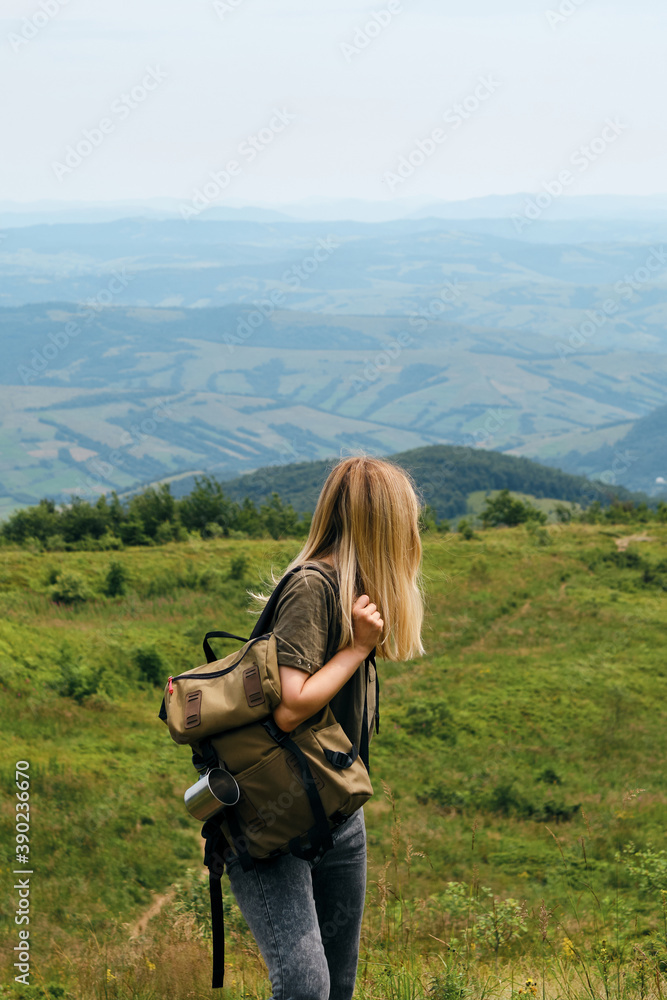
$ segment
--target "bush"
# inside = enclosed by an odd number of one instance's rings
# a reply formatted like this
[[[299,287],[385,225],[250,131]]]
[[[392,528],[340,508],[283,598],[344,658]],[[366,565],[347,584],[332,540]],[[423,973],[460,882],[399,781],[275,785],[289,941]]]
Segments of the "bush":
[[[106,596],[111,597],[123,596],[126,592],[126,585],[128,578],[127,572],[122,564],[112,560],[106,578],[104,588],[104,592]]]
[[[464,540],[469,540],[474,537],[474,533],[473,529],[471,525],[467,519],[464,518],[459,520],[457,528],[458,533],[462,536]]]
[[[216,539],[224,537],[226,534],[226,530],[222,526],[215,522],[208,522],[201,530],[201,537],[205,539]]]
[[[60,678],[56,685],[56,689],[60,695],[73,698],[79,704],[86,698],[98,691],[100,680],[99,672],[88,664],[83,664],[80,658],[74,659],[69,647],[65,646],[61,649],[59,662]]]
[[[428,737],[435,737],[446,743],[452,744],[456,743],[456,733],[452,715],[444,699],[435,699],[431,701],[416,701],[412,703],[408,712],[400,720],[402,727],[409,733],[413,735],[419,734]]]
[[[656,851],[651,842],[647,843],[646,849],[641,850],[632,841],[623,846],[623,853],[616,852],[616,861],[623,861],[629,873],[633,876],[644,895],[654,893],[660,898],[662,893],[667,893],[667,852],[663,849]],[[661,897],[662,906],[666,905]]]
[[[178,526],[174,523],[167,521],[162,521],[157,528],[154,537],[157,544],[165,544],[174,540],[175,535]]]
[[[134,662],[142,677],[144,679],[154,686],[158,686],[162,687],[166,681],[167,669],[161,656],[155,647],[151,646],[137,649],[134,656]]]
[[[546,528],[539,526],[532,520],[526,523],[526,529],[534,544],[539,547],[545,547],[552,544],[552,540],[550,535]]]
[[[546,523],[547,517],[545,513],[529,504],[524,502],[517,498],[512,497],[508,489],[503,489],[495,498],[485,498],[485,508],[480,516],[484,527],[503,525],[513,526],[530,521],[536,521],[540,523]]]
[[[244,579],[248,564],[248,559],[246,553],[242,553],[231,560],[229,574],[229,579],[240,580]]]
[[[79,545],[78,548],[86,548],[95,551],[105,551],[118,550],[123,548],[123,543],[121,538],[109,531],[96,539],[90,540],[89,544],[85,546]]]
[[[568,509],[564,504],[556,503],[554,508],[557,520],[561,523],[569,523],[572,519],[574,509],[574,505],[571,505]]]
[[[92,594],[88,588],[83,577],[76,573],[72,572],[66,572],[58,575],[56,581],[50,588],[50,596],[52,601],[56,603],[68,605],[76,605],[84,603],[92,597]]]
[[[198,576],[197,588],[206,592],[219,593],[224,589],[224,575],[221,570],[213,569],[207,569]]]
[[[417,801],[421,804],[448,810],[454,810],[458,812],[464,812],[472,803],[474,806],[474,798],[472,792],[466,789],[450,787],[441,783],[435,783],[424,787],[422,791],[416,794]]]

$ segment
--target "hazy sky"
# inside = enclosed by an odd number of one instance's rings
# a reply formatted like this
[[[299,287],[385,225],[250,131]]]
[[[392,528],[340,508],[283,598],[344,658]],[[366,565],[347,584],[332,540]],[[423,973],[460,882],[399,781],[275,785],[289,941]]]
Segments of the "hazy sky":
[[[667,123],[665,114],[667,13],[660,0],[640,0],[632,6],[618,0],[379,0],[374,5],[331,0],[4,0],[0,22],[3,156],[0,168],[0,199],[116,200],[167,196],[190,201],[195,190],[234,160],[237,166],[208,187],[212,205],[238,201],[276,204],[309,197],[460,199],[488,194],[538,190],[569,169],[568,194],[649,194],[666,191]]]

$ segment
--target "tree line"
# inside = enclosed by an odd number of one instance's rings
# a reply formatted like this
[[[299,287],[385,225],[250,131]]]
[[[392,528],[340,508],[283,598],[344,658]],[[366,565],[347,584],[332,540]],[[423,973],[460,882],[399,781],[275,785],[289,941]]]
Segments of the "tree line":
[[[150,488],[123,500],[114,491],[92,503],[73,495],[70,503],[58,506],[50,499],[42,499],[37,505],[15,511],[0,528],[0,538],[6,543],[23,546],[36,544],[47,549],[116,549],[125,546],[157,545],[173,541],[186,541],[193,533],[202,538],[306,537],[310,525],[310,515],[299,515],[274,492],[264,504],[257,505],[247,497],[241,502],[233,501],[224,494],[221,482],[207,475],[195,479],[195,486],[187,496],[180,499],[173,497],[169,483]]]
[[[225,495],[222,484],[214,476],[196,477],[194,487],[189,494],[179,499],[172,495],[169,483],[150,488],[123,500],[114,492],[101,496],[93,503],[74,496],[68,504],[57,506],[52,499],[43,499],[36,505],[15,511],[0,528],[0,542],[6,545],[33,546],[49,550],[108,550],[131,546],[158,545],[173,541],[185,541],[193,535],[203,538],[305,538],[310,528],[312,513],[298,513],[274,491],[264,503],[256,504],[252,499],[234,500]],[[595,501],[583,510],[574,504],[555,503],[554,512],[559,522],[620,523],[658,521],[667,522],[667,503],[660,501],[655,509],[643,502],[616,499],[607,507]],[[456,529],[466,537],[471,537],[474,525],[488,528],[524,524],[543,525],[547,519],[546,514],[527,502],[513,496],[507,488],[487,499],[479,518],[469,517],[459,519]],[[426,504],[421,513],[422,532],[448,532],[451,526],[447,519],[438,519],[432,507]]]

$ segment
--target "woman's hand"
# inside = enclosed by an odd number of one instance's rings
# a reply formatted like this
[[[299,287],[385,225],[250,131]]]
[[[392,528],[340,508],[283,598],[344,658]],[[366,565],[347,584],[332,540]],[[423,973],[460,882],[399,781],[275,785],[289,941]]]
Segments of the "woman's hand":
[[[353,626],[353,647],[367,656],[379,641],[384,627],[384,623],[375,604],[371,602],[368,595],[363,594],[355,602],[352,608]]]
[[[301,723],[322,709],[356,671],[379,641],[384,624],[376,605],[371,603],[368,595],[361,595],[352,606],[353,626],[353,642],[339,651],[315,673],[309,674],[300,669],[279,665],[281,685],[281,701],[274,711],[273,716],[278,727],[286,732],[291,732]]]

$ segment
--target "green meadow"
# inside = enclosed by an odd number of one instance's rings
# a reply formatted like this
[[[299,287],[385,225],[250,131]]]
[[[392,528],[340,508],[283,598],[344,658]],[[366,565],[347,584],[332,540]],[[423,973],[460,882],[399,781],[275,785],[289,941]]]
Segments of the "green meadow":
[[[361,1000],[465,1000],[469,998],[662,998],[667,989],[667,719],[667,523],[552,524],[424,535],[425,656],[403,664],[379,662],[382,722],[370,748],[374,796],[365,807],[369,849],[368,893],[356,996]],[[118,1000],[269,997],[264,964],[223,879],[227,927],[226,989],[211,992],[208,902],[199,825],[185,811],[181,795],[196,777],[186,748],[175,746],[157,716],[166,677],[202,663],[201,639],[212,628],[248,635],[253,625],[247,590],[265,587],[299,550],[299,539],[194,539],[112,552],[46,552],[0,548],[0,680],[3,742],[1,807],[3,906],[3,998],[35,997]],[[15,819],[17,760],[29,763],[31,903],[30,920],[31,986],[14,983]],[[219,642],[220,656],[234,648]]]

